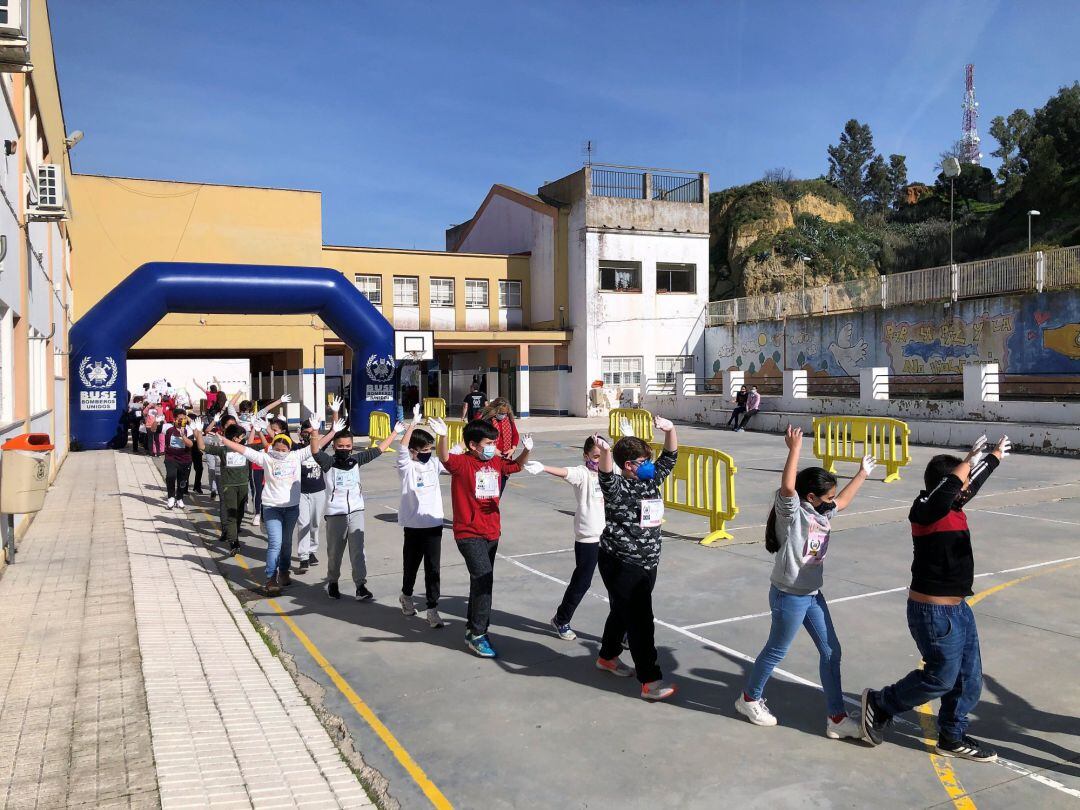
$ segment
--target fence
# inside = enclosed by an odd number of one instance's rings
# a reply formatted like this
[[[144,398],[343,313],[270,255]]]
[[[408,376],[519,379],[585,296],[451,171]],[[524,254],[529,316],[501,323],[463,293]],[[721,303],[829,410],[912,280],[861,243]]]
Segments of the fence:
[[[591,194],[595,196],[610,197],[628,199],[645,199],[645,173],[640,171],[628,171],[612,169],[603,169],[594,167],[591,171]]]
[[[422,413],[427,418],[432,418],[445,419],[447,414],[447,404],[444,399],[436,397],[429,397],[422,400]]]
[[[733,537],[724,527],[738,512],[735,493],[735,476],[737,469],[731,456],[721,451],[707,448],[679,446],[676,465],[671,475],[666,478],[662,486],[662,497],[666,508],[708,517],[710,521],[710,533],[701,541],[704,546]],[[664,447],[659,444],[651,444],[654,454],[658,456]]]
[[[885,482],[899,480],[899,468],[911,462],[908,448],[909,428],[905,422],[887,417],[836,416],[823,416],[813,418],[814,439],[813,452],[829,472],[835,472],[835,461],[842,461],[860,463],[865,455],[872,455],[886,470]]]
[[[702,202],[702,182],[700,176],[685,176],[652,174],[652,199],[657,200],[697,203]]]
[[[795,291],[708,302],[705,322],[711,326],[859,310],[877,307],[888,308],[920,303],[975,298],[1023,292],[1065,288],[1080,285],[1080,245],[1043,252],[1039,251],[960,264],[928,268]]]
[[[390,435],[391,427],[390,418],[388,414],[382,411],[372,411],[369,418],[369,428],[368,435],[373,447]]]
[[[629,409],[617,408],[609,410],[609,426],[608,433],[614,440],[622,437],[621,422],[624,418],[631,424],[633,435],[646,441],[653,441],[653,417],[649,411],[642,409]]]
[[[464,447],[463,432],[465,423],[460,420],[446,420],[448,431],[447,441],[450,448],[460,444]]]

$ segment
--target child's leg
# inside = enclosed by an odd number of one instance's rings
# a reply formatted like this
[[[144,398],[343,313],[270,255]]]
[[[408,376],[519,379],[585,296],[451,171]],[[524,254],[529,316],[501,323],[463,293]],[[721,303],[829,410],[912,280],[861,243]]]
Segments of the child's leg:
[[[244,491],[238,487],[226,487],[222,493],[221,500],[226,513],[222,523],[222,530],[226,540],[230,545],[234,545],[238,542],[240,520],[242,515],[242,508]]]
[[[969,606],[962,602],[958,607],[958,615],[962,618],[960,623],[965,633],[965,642],[958,676],[952,689],[942,697],[938,718],[939,734],[953,740],[958,740],[965,735],[968,724],[968,713],[977,705],[981,692],[982,682],[981,653],[975,618]]]
[[[362,511],[350,513],[347,518],[348,543],[353,582],[359,587],[366,584],[367,572],[365,546],[364,515]]]
[[[608,660],[616,658],[622,653],[622,641],[627,631],[627,620],[629,597],[629,588],[620,561],[612,555],[601,553],[598,557],[598,567],[609,596],[609,614],[605,624],[599,653],[599,657]]]
[[[281,555],[282,541],[282,510],[277,507],[267,507],[265,518],[265,528],[267,539],[267,546],[265,574],[267,581],[274,579],[279,567],[279,559]]]
[[[299,510],[298,506],[280,507],[281,515],[281,549],[278,560],[278,570],[280,574],[288,575],[290,569],[293,544],[293,536],[298,518]]]
[[[814,597],[789,594],[771,586],[769,596],[772,621],[769,638],[756,660],[746,687],[745,692],[751,700],[757,700],[761,698],[764,687],[776,666],[783,660],[802,624],[808,607]]]
[[[347,515],[326,515],[327,533],[327,552],[328,560],[327,581],[334,584],[339,580],[341,563],[344,555],[347,532]]]
[[[167,460],[164,462],[166,473],[166,489],[168,498],[174,498],[176,494],[177,484],[177,469],[178,465],[173,461]]]
[[[404,532],[403,545],[403,564],[402,595],[412,596],[418,570],[423,559],[423,539],[421,535],[422,529],[411,528],[405,527]]]
[[[310,494],[312,506],[310,529],[308,541],[308,546],[309,556],[313,556],[318,552],[321,533],[326,506],[326,492],[325,490]]]
[[[188,497],[189,481],[191,470],[191,465],[190,464],[181,464],[177,465],[177,477],[176,496],[179,500]]]
[[[875,703],[889,715],[896,715],[946,695],[955,687],[962,665],[967,638],[960,621],[963,604],[957,606],[935,605],[909,600],[907,606],[909,629],[923,658],[924,668],[914,670],[899,681],[874,694]]]
[[[554,618],[555,624],[560,626],[569,624],[573,615],[590,586],[596,569],[599,543],[593,543],[575,542],[575,568]]]
[[[819,652],[819,675],[826,698],[827,716],[836,717],[846,713],[841,682],[841,649],[824,596],[820,592],[814,596],[802,623],[813,640]]]
[[[428,529],[423,529],[425,536],[423,542],[423,555],[425,574],[426,605],[428,609],[437,608],[440,597],[441,587],[441,576],[440,569],[441,559],[442,527],[438,526]]]
[[[458,548],[464,559],[470,575],[470,591],[467,615],[467,630],[474,636],[486,634],[489,624],[493,585],[493,574],[492,557],[498,543],[482,538],[467,538],[457,541]]]
[[[297,527],[298,541],[298,557],[303,562],[307,560],[310,552],[309,548],[312,510],[311,493],[302,493],[300,497]]]
[[[628,613],[626,622],[631,656],[634,662],[637,677],[640,683],[650,683],[661,679],[662,673],[658,663],[654,637],[654,620],[651,598],[658,569],[645,570],[634,566],[626,566],[632,570],[632,586],[629,594]]]

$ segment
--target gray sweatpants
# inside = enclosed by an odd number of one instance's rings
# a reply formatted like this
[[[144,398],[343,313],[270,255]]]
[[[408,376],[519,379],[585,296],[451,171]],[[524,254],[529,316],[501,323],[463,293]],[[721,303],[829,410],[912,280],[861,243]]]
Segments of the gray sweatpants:
[[[299,516],[297,525],[298,539],[298,556],[301,561],[307,560],[311,554],[318,552],[321,528],[326,505],[326,492],[323,490],[309,493],[301,493],[299,504]]]
[[[360,510],[344,515],[325,515],[327,530],[328,581],[336,583],[340,576],[340,569],[346,546],[348,546],[353,580],[356,585],[363,585],[366,581],[367,573],[364,543],[365,539],[364,528],[364,511]]]

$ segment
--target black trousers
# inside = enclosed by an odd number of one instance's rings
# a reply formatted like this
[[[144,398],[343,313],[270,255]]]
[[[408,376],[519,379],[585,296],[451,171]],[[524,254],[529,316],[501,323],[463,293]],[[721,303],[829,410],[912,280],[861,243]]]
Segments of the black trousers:
[[[734,422],[737,427],[738,425],[739,418],[746,410],[745,406],[737,405],[733,410],[727,424],[727,425],[731,426]]]
[[[256,515],[261,515],[262,501],[262,492],[264,481],[264,471],[253,467],[249,467],[249,484],[252,494],[251,498],[253,505],[253,513]]]
[[[561,626],[569,624],[575,611],[590,587],[597,564],[599,546],[598,542],[587,543],[575,542],[575,568],[560,604],[555,615],[555,623]]]
[[[759,412],[759,409],[751,409],[753,410],[748,410],[741,423],[739,426],[741,428],[745,428],[753,416]]]
[[[428,528],[404,528],[402,593],[412,597],[415,582],[421,562],[424,566],[426,601],[427,609],[433,609],[437,607],[440,595],[440,572],[442,525]]]
[[[202,493],[203,459],[203,453],[199,450],[197,446],[192,446],[191,451],[191,459],[192,457],[191,467],[194,474],[193,488],[196,493]]]
[[[190,472],[190,464],[183,464],[167,459],[164,461],[166,472],[166,482],[167,496],[171,498],[183,499],[188,494],[188,483]]]
[[[140,422],[139,420],[133,420],[130,425],[132,449],[135,454],[139,454],[140,448],[144,441],[139,430]]]
[[[465,561],[470,577],[470,591],[467,612],[467,630],[475,636],[487,634],[490,619],[493,587],[493,568],[496,557],[499,541],[493,541],[482,538],[464,538],[457,540],[458,549]]]
[[[610,611],[604,629],[599,656],[609,660],[618,656],[622,649],[621,644],[624,634],[628,636],[631,654],[639,681],[644,684],[661,679],[662,674],[658,665],[654,637],[654,621],[651,598],[658,569],[649,570],[626,562],[602,550],[598,554],[598,568],[609,595]]]

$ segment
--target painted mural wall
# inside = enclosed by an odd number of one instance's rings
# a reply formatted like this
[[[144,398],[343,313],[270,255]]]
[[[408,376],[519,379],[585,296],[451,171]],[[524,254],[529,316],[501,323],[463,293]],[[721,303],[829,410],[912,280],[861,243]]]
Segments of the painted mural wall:
[[[971,362],[998,362],[1003,373],[1080,373],[1080,289],[1061,292],[959,301],[947,307],[940,303],[775,322],[763,322],[707,328],[705,337],[706,371],[719,378],[724,370],[741,370],[753,375],[781,376],[784,369],[803,369],[820,376],[858,376],[861,367],[889,367],[894,374],[959,375],[964,364]]]

